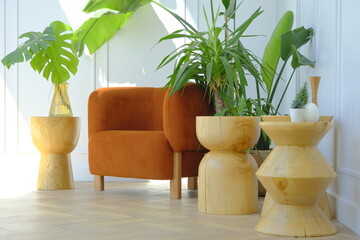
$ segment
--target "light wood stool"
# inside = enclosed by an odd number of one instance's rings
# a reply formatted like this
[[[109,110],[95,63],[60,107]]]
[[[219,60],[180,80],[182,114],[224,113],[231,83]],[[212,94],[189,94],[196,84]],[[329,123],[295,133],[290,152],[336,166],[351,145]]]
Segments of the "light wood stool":
[[[289,117],[278,117],[273,117],[273,121],[260,122],[260,126],[277,145],[259,169],[256,174],[259,179],[264,186],[273,201],[270,206],[264,206],[268,209],[256,226],[256,230],[260,232],[274,235],[289,236],[323,236],[335,234],[336,230],[334,226],[329,220],[328,216],[320,209],[318,205],[326,190],[330,184],[337,176],[317,147],[319,142],[334,125],[330,117],[322,117],[319,122],[304,122],[296,123],[290,122]]]
[[[70,189],[74,188],[73,177],[71,163],[70,154],[76,146],[79,138],[80,128],[80,117],[32,117],[30,121],[31,123],[31,133],[34,144],[41,153],[40,165],[37,185],[37,189],[42,190],[55,190]]]
[[[201,161],[199,168],[198,201],[198,209],[200,212],[214,214],[248,214],[257,212],[258,190],[258,182],[255,173],[258,167],[254,159],[247,150],[254,146],[260,136],[259,117],[212,117],[196,117],[196,128],[198,139],[203,146],[210,150]]]

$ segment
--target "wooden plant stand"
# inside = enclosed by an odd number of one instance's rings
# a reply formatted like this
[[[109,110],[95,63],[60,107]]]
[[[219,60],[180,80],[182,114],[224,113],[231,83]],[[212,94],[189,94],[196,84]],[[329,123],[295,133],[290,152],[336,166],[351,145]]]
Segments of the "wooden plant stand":
[[[74,188],[73,177],[71,163],[70,154],[76,146],[79,138],[80,128],[80,117],[31,117],[31,133],[34,144],[41,153],[40,165],[37,185],[37,189],[42,190],[61,190]]]
[[[296,123],[290,122],[289,117],[280,117],[276,116],[273,120],[261,122],[260,126],[277,145],[259,169],[256,174],[259,179],[264,186],[273,201],[270,205],[264,207],[268,209],[262,216],[255,229],[260,232],[273,235],[306,237],[313,236],[323,236],[335,234],[336,230],[334,226],[329,220],[329,218],[318,206],[320,200],[324,195],[326,190],[330,184],[335,178],[336,174],[326,161],[317,146],[320,141],[333,126],[333,122],[330,122],[332,117],[322,117],[319,122],[304,122]]]
[[[257,212],[258,190],[258,182],[255,173],[257,169],[257,164],[247,150],[251,148],[257,141],[260,134],[259,121],[259,117],[197,117],[196,122],[197,135],[200,142],[203,146],[211,151],[204,156],[199,166],[198,203],[198,211],[211,214],[248,214]]]

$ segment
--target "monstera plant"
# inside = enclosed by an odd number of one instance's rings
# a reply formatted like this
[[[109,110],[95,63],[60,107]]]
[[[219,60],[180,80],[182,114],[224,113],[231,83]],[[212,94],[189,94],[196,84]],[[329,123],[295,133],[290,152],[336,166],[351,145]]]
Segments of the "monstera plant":
[[[30,61],[30,64],[34,71],[40,72],[45,79],[50,80],[55,85],[54,90],[54,95],[49,115],[52,116],[72,116],[72,112],[67,94],[67,85],[63,85],[70,77],[70,73],[75,75],[77,71],[79,62],[77,54],[77,38],[70,26],[59,21],[53,22],[41,32],[28,32],[20,35],[19,39],[26,38],[28,39],[18,46],[16,50],[10,53],[2,59],[2,63],[8,68],[17,63],[25,61]]]
[[[91,55],[113,37],[118,30],[125,24],[133,13],[140,7],[150,2],[150,0],[90,0],[82,11],[93,14],[89,19],[82,24],[80,28],[75,31],[68,25],[60,21],[54,21],[41,32],[27,32],[19,36],[19,39],[27,39],[17,47],[17,49],[5,56],[1,61],[8,69],[14,64],[30,60],[30,64],[34,71],[39,72],[46,80],[50,80],[54,85],[54,95],[52,105],[49,116],[72,116],[70,104],[67,94],[67,85],[66,81],[70,79],[71,75],[76,75],[78,68],[79,58],[83,53],[86,45]]]

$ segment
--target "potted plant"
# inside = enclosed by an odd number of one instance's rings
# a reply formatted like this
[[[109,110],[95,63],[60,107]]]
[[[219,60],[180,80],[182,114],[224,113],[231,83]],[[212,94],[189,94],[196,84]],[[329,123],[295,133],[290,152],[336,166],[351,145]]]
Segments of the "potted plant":
[[[308,101],[308,92],[307,83],[305,82],[303,86],[296,95],[295,99],[292,101],[290,111],[291,122],[304,122],[304,116],[305,110],[304,108]]]
[[[265,85],[265,92],[259,92],[263,89],[257,86],[257,106],[249,113],[256,116],[269,115],[278,115],[280,107],[289,86],[297,69],[302,66],[307,66],[314,67],[314,63],[300,53],[298,49],[305,45],[311,40],[313,33],[312,28],[307,28],[301,27],[293,29],[294,16],[292,11],[287,11],[282,16],[275,27],[269,40],[265,48],[260,65],[261,80]],[[271,140],[262,130],[259,140],[251,152],[259,167],[270,153]],[[290,62],[291,64],[292,72],[289,78],[285,78],[284,70],[286,69]],[[265,195],[266,189],[259,183],[259,195]],[[281,80],[285,83],[285,88],[279,87]],[[280,96],[280,99],[276,103],[275,96]],[[260,96],[265,95],[265,97]]]
[[[49,113],[49,117],[31,117],[31,132],[33,141],[38,149],[41,153],[41,157],[37,188],[40,189],[69,189],[74,187],[71,166],[70,153],[75,147],[79,138],[80,124],[80,119],[76,117],[72,117],[72,112],[67,92],[67,81],[71,74],[76,74],[79,61],[76,51],[76,36],[69,25],[58,21],[54,21],[42,32],[28,32],[20,35],[19,39],[26,38],[28,39],[18,46],[16,50],[8,54],[2,59],[2,63],[8,68],[17,63],[25,61],[29,61],[32,68],[54,84],[54,94],[51,107]]]
[[[54,92],[53,103],[48,116],[55,116],[59,115],[64,116],[72,116],[72,112],[67,94],[67,87],[65,82],[70,78],[70,74],[76,74],[78,67],[79,60],[76,51],[76,37],[70,26],[59,21],[55,21],[45,28],[43,32],[27,32],[19,36],[19,39],[28,38],[28,39],[17,47],[17,49],[7,55],[1,60],[4,65],[9,68],[15,64],[25,61],[30,61],[30,65],[33,69],[35,71],[39,72],[45,79],[50,80],[55,85]]]
[[[289,86],[297,69],[303,66],[315,67],[315,63],[300,53],[299,49],[310,41],[313,35],[313,29],[309,28],[301,27],[293,29],[294,16],[292,11],[286,11],[278,22],[265,48],[260,66],[261,80],[265,85],[265,98],[261,98],[259,92],[257,98],[259,99],[263,99],[263,101],[259,103],[260,107],[253,111],[253,114],[258,116],[265,115],[278,115],[280,107]],[[255,147],[255,149],[263,155],[266,156],[269,152],[271,141],[263,131],[259,140]],[[290,63],[292,70],[290,77],[285,80],[284,71],[289,64]],[[280,81],[285,81],[285,88],[279,88]],[[279,102],[275,102],[275,96],[280,96]],[[261,151],[265,149],[265,153]]]
[[[187,82],[194,81],[200,86],[204,87],[216,112],[216,116],[201,116],[196,119],[197,134],[200,142],[207,148],[211,150],[203,159],[199,167],[199,211],[206,213],[225,214],[242,214],[256,212],[257,192],[257,180],[254,174],[257,168],[256,163],[246,150],[256,143],[260,133],[258,123],[260,117],[244,116],[252,102],[247,101],[246,88],[248,84],[246,75],[250,75],[260,84],[260,73],[256,67],[257,59],[241,42],[241,38],[248,27],[262,12],[259,7],[250,17],[239,26],[230,27],[230,22],[235,20],[236,11],[241,4],[236,5],[236,1],[223,1],[223,12],[219,6],[216,11],[214,5],[210,0],[210,12],[204,8],[203,10],[207,27],[206,31],[199,31],[184,19],[162,5],[156,3],[177,19],[184,29],[178,30],[160,39],[160,42],[171,39],[184,38],[188,41],[165,57],[157,68],[161,68],[175,61],[174,71],[169,77],[167,85],[173,93],[184,87]],[[220,17],[224,16],[224,23],[219,25]]]

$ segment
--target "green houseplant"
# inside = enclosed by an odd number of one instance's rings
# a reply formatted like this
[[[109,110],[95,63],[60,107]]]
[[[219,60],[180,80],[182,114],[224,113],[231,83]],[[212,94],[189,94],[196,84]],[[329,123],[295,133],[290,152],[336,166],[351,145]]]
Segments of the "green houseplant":
[[[247,79],[247,75],[251,75],[260,86],[260,74],[256,66],[257,58],[249,50],[245,48],[241,42],[241,37],[245,37],[244,33],[250,25],[262,12],[259,7],[246,21],[239,26],[231,28],[229,22],[235,18],[235,13],[241,4],[235,5],[236,1],[224,1],[225,11],[221,12],[220,7],[214,11],[214,6],[212,1],[210,1],[211,11],[209,15],[205,9],[203,10],[207,26],[206,31],[199,31],[184,19],[162,5],[158,3],[157,4],[170,13],[185,28],[176,31],[160,39],[160,42],[171,39],[184,38],[189,41],[178,48],[165,57],[158,67],[158,69],[163,67],[168,64],[175,62],[173,73],[169,76],[169,80],[166,86],[171,88],[172,92],[175,92],[182,88],[188,81],[194,81],[205,88],[210,97],[213,102],[216,113],[222,115],[243,115],[247,111],[246,107],[247,94],[246,96]],[[225,17],[224,23],[218,26],[219,19],[223,14]]]
[[[113,37],[118,30],[128,21],[131,16],[138,8],[151,2],[150,0],[90,0],[86,5],[83,12],[94,14],[75,31],[68,25],[62,22],[58,21],[53,22],[41,32],[28,32],[19,36],[19,39],[27,38],[18,48],[4,57],[1,61],[8,68],[17,63],[29,61],[32,68],[41,74],[46,80],[50,80],[54,85],[54,95],[50,111],[48,116],[72,116],[72,112],[69,99],[67,95],[67,82],[71,75],[75,75],[78,69],[79,58],[83,53],[85,45],[92,54]]]
[[[293,100],[291,104],[290,113],[291,121],[294,122],[303,122],[304,120],[304,114],[305,110],[304,108],[305,106],[308,102],[308,89],[306,81],[303,86],[296,95],[295,99]]]
[[[220,5],[216,10],[212,0],[210,0],[210,10],[203,9],[206,26],[206,30],[200,31],[185,20],[162,5],[158,4],[171,14],[184,27],[162,38],[159,42],[172,39],[185,38],[185,43],[169,54],[160,63],[158,68],[174,63],[173,73],[169,76],[169,80],[166,86],[170,88],[173,93],[183,88],[187,82],[194,81],[205,89],[215,109],[217,116],[197,116],[196,121],[197,136],[201,144],[210,150],[201,161],[199,167],[198,204],[200,212],[216,214],[243,214],[256,212],[257,192],[257,180],[255,174],[257,169],[255,161],[247,152],[257,141],[260,134],[259,124],[260,116],[247,116],[257,102],[249,100],[246,91],[250,75],[260,88],[262,84],[259,71],[257,67],[258,58],[241,43],[242,37],[246,37],[245,32],[251,24],[262,12],[260,8],[255,11],[239,26],[231,26],[235,19],[236,10],[242,5],[233,0],[221,2],[225,8],[222,12]],[[219,23],[222,17],[224,17],[223,24]]]
[[[260,66],[261,79],[265,86],[265,100],[260,105],[262,106],[254,113],[262,115],[275,115],[279,114],[279,109],[296,70],[302,66],[307,66],[314,67],[315,63],[307,58],[299,52],[299,49],[310,41],[313,35],[313,29],[301,27],[293,29],[293,23],[294,19],[293,12],[287,10],[283,15],[274,29],[268,43],[265,48]],[[258,150],[269,150],[271,141],[263,131],[259,140],[255,147]],[[286,80],[284,72],[290,62],[292,70],[290,77],[289,76]],[[282,80],[285,84],[285,89],[278,86]],[[279,100],[275,103],[275,96],[280,96]]]
[[[68,116],[72,116],[72,113],[69,100],[67,94],[66,86],[63,84],[70,78],[70,74],[76,74],[78,68],[79,60],[76,52],[77,40],[76,36],[69,25],[59,21],[54,21],[42,32],[28,32],[19,36],[20,39],[27,38],[27,40],[18,46],[17,49],[7,55],[2,59],[2,63],[8,68],[19,62],[29,61],[33,70],[39,72],[45,79],[50,80],[55,85],[54,90],[55,94],[53,100],[52,109],[50,109],[50,116],[55,116],[58,114]]]

